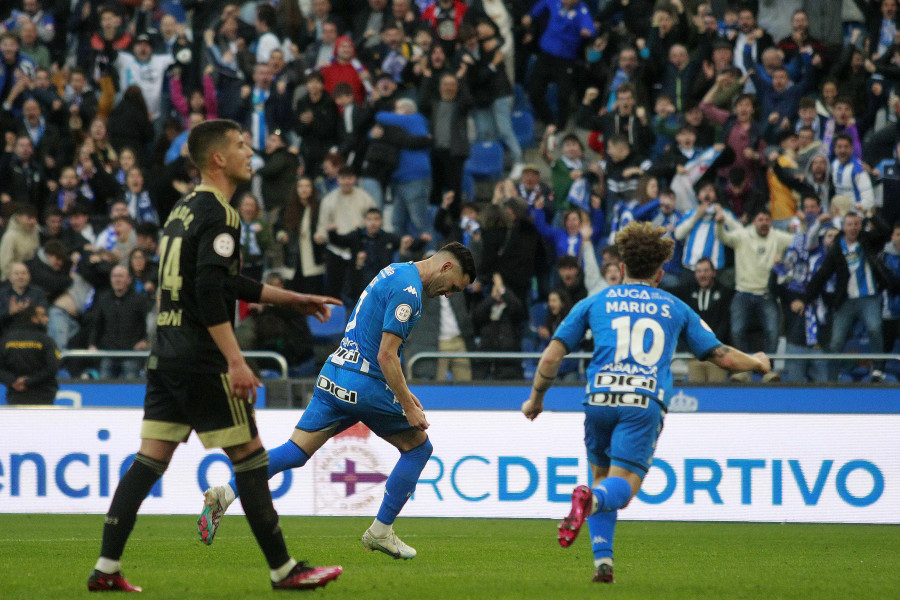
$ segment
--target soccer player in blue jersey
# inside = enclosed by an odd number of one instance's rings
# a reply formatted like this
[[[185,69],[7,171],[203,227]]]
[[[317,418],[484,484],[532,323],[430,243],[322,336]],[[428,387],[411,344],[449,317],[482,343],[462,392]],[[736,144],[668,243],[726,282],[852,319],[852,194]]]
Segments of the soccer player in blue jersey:
[[[384,268],[368,285],[355,306],[340,345],[329,357],[319,374],[315,392],[289,441],[269,452],[268,476],[303,465],[328,439],[360,421],[400,451],[400,458],[386,482],[384,499],[374,522],[362,537],[363,546],[370,550],[378,550],[396,558],[411,559],[417,551],[400,540],[393,531],[392,524],[410,496],[432,452],[432,446],[425,432],[429,425],[421,403],[410,390],[403,374],[400,356],[403,344],[420,316],[422,293],[430,297],[449,296],[462,290],[476,278],[476,268],[471,252],[461,244],[453,242],[423,261],[392,264]],[[229,485],[212,487],[205,492],[204,509],[197,523],[201,539],[207,545],[212,543],[221,517],[235,498],[236,485],[233,478]]]
[[[543,411],[543,395],[551,387],[565,354],[577,348],[588,329],[593,332],[594,352],[587,372],[589,385],[583,402],[585,413],[585,444],[595,487],[579,486],[573,491],[571,512],[559,526],[559,543],[565,548],[572,544],[585,521],[589,527],[596,571],[593,582],[613,582],[613,537],[618,510],[624,508],[638,491],[649,467],[667,408],[672,382],[670,364],[679,338],[684,337],[694,355],[731,371],[769,372],[771,364],[764,352],[750,356],[721,343],[697,314],[670,293],[655,288],[663,276],[662,265],[671,258],[674,241],[666,237],[666,230],[644,222],[632,222],[617,234],[616,243],[622,260],[623,284],[612,286],[576,304],[558,328],[540,360],[529,399],[521,407],[526,417],[533,420]]]

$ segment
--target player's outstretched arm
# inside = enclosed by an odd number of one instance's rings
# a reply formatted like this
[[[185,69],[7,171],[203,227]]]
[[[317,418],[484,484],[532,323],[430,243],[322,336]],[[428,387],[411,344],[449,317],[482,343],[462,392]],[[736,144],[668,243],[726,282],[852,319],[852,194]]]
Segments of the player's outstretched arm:
[[[533,420],[543,411],[543,399],[546,392],[552,385],[557,375],[561,363],[567,352],[565,345],[558,340],[553,339],[543,353],[538,364],[533,381],[530,397],[522,405],[522,412],[528,419]]]
[[[400,337],[385,330],[382,335],[377,358],[378,362],[388,384],[404,411],[411,427],[424,431],[429,427],[422,405],[408,387],[399,357],[399,348],[403,341]]]
[[[341,301],[333,297],[298,293],[269,285],[263,285],[259,302],[286,307],[305,315],[314,315],[321,323],[329,320],[331,316],[331,310],[329,305],[342,305]]]
[[[720,367],[732,372],[739,372],[752,371],[762,374],[768,373],[771,369],[771,363],[769,358],[764,352],[758,352],[752,355],[752,356],[734,348],[724,344],[717,347],[710,352],[706,359]]]

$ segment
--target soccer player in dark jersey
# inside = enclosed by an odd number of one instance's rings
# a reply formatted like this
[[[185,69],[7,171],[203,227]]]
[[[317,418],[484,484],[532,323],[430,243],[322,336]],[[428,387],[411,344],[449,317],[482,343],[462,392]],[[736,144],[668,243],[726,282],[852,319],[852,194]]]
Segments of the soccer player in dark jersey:
[[[239,183],[249,181],[251,150],[245,143],[237,122],[216,119],[195,126],[188,139],[189,155],[201,172],[201,185],[175,205],[166,223],[160,246],[159,307],[156,336],[147,367],[147,387],[139,453],[118,485],[105,521],[100,556],[87,584],[90,591],[142,591],[120,575],[120,559],[142,501],[166,469],[175,449],[195,430],[205,447],[222,447],[232,463],[243,507],[252,531],[267,560],[273,589],[305,589],[323,586],[341,574],[341,566],[317,568],[289,557],[267,483],[268,455],[257,434],[253,408],[259,382],[243,358],[234,334],[232,319],[236,299],[285,306],[324,321],[330,317],[330,304],[341,303],[333,298],[298,294],[240,277],[239,216],[227,202]]]
[[[573,491],[571,512],[560,524],[558,538],[563,547],[571,546],[585,520],[589,527],[595,566],[594,582],[613,582],[613,536],[618,509],[624,508],[638,491],[650,465],[667,407],[672,386],[671,361],[678,339],[683,336],[693,354],[732,372],[754,371],[763,374],[771,370],[770,359],[762,352],[750,356],[721,343],[702,319],[680,300],[657,287],[663,275],[662,267],[672,256],[674,241],[665,237],[666,229],[648,223],[633,222],[617,233],[616,244],[622,259],[623,284],[612,286],[576,304],[558,328],[540,360],[529,399],[521,407],[526,417],[533,420],[543,411],[543,395],[551,387],[564,355],[577,348],[588,328],[593,332],[594,350],[588,369],[588,389],[583,403],[585,412],[585,441],[594,487],[579,486]]]
[[[416,557],[416,550],[403,542],[393,530],[393,522],[410,496],[432,452],[432,446],[425,431],[429,426],[422,405],[409,388],[404,377],[400,357],[403,345],[421,315],[422,297],[450,296],[461,291],[477,277],[472,253],[460,243],[454,242],[443,246],[437,253],[422,261],[390,264],[372,279],[356,303],[340,346],[331,354],[320,372],[312,398],[289,440],[272,450],[268,476],[305,465],[311,456],[330,438],[360,421],[400,451],[400,458],[386,481],[384,498],[376,518],[360,540],[365,548],[385,553],[397,559],[410,559]],[[221,517],[240,491],[234,479],[227,485],[210,487],[206,492],[205,506],[198,522],[201,539],[208,544],[212,543]]]

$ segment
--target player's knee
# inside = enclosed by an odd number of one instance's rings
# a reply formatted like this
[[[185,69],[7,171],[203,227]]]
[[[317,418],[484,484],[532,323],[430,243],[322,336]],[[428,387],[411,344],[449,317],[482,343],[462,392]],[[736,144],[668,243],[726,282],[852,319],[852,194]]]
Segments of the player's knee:
[[[167,469],[169,463],[166,461],[160,461],[145,455],[139,452],[135,456],[134,461],[143,465],[148,468],[159,476],[162,476]]]
[[[428,461],[433,452],[433,446],[427,437],[424,442],[418,446],[405,452],[404,455],[415,459],[423,465]]]
[[[632,496],[632,487],[630,482],[626,479],[622,477],[608,477],[602,482],[606,489],[611,505],[623,508],[628,505]]]

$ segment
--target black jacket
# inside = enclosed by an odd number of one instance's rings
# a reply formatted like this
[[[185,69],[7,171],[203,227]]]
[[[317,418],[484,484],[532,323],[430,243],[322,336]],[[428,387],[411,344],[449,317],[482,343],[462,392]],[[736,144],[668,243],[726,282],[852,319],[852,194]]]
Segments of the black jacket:
[[[334,231],[329,231],[329,241],[337,246],[348,247],[353,257],[351,261],[350,273],[348,274],[350,295],[355,298],[359,297],[366,286],[378,273],[382,269],[395,261],[395,257],[400,247],[401,236],[380,230],[373,236],[369,236],[363,227],[343,235],[338,234]],[[361,268],[357,268],[356,256],[360,252],[366,252],[366,261]],[[410,248],[411,253],[423,248],[426,242],[417,239]]]
[[[804,301],[808,304],[814,301],[820,294],[833,274],[837,274],[837,282],[833,305],[835,309],[841,306],[848,296],[847,285],[849,278],[849,271],[847,261],[842,249],[841,242],[844,237],[843,232],[836,237],[832,246],[818,270],[813,276],[808,285]],[[888,227],[879,217],[863,220],[863,227],[858,240],[866,261],[869,265],[879,290],[889,287],[891,283],[890,277],[885,271],[882,261],[878,260],[878,256],[890,234]],[[872,226],[871,230],[867,230],[868,225]]]
[[[470,149],[467,125],[469,112],[473,105],[472,98],[465,80],[459,80],[459,89],[455,102],[455,108],[450,126],[451,132],[451,141],[450,154],[455,157],[468,157]],[[433,112],[435,107],[442,101],[438,90],[439,80],[426,77],[421,83],[419,99],[419,110],[431,123],[431,130],[434,134]]]
[[[0,381],[7,386],[7,404],[52,404],[58,388],[57,378],[60,356],[55,343],[42,327],[29,321],[24,323],[19,319],[0,341]],[[26,377],[26,389],[22,392],[12,389],[12,383],[20,376]]]
[[[95,317],[89,338],[89,345],[96,346],[100,349],[113,350],[132,350],[137,342],[146,339],[146,319],[149,309],[147,297],[130,289],[121,297],[117,297],[111,289],[100,294],[95,307]]]
[[[286,148],[280,148],[272,152],[263,155],[264,165],[255,173],[260,177],[262,196],[266,211],[282,208],[294,189],[297,176],[298,157]]]
[[[69,273],[69,264],[67,260],[62,269],[58,271],[53,270],[42,258],[44,254],[42,250],[39,250],[37,255],[33,258],[25,262],[31,275],[31,284],[38,287],[43,290],[48,303],[52,303],[64,292],[68,289],[72,282],[72,279]]]
[[[733,295],[733,290],[727,288],[715,281],[708,294],[702,293],[696,281],[692,281],[689,285],[685,286],[677,291],[676,295],[703,319],[709,326],[720,342],[727,343],[730,336],[730,307]]]
[[[4,153],[0,159],[0,192],[8,193],[11,197],[13,202],[31,204],[41,213],[48,195],[47,177],[44,169],[34,157],[26,164],[21,162],[14,153]]]
[[[304,139],[300,149],[309,172],[317,172],[323,157],[332,146],[338,145],[340,124],[337,106],[329,95],[324,92],[321,99],[313,104],[308,95],[301,98],[295,106],[293,127],[296,133]],[[299,117],[307,110],[312,111],[314,117],[310,123],[303,123]]]

